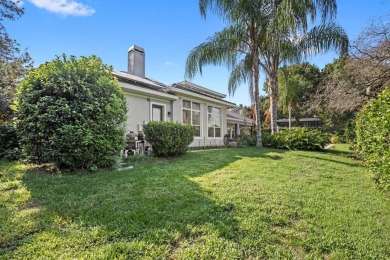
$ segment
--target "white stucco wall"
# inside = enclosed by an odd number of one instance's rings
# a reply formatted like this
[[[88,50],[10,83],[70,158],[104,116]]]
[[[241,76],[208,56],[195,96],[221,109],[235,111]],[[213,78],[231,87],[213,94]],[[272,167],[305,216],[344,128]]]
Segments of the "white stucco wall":
[[[172,121],[172,116],[170,117],[168,116],[168,112],[172,112],[171,106],[171,102],[159,99],[147,97],[147,96],[136,95],[129,93],[125,93],[128,111],[127,112],[127,124],[126,122],[127,133],[130,131],[135,131],[133,132],[138,133],[137,129],[137,125],[146,121],[148,122],[151,121],[151,114],[152,104],[162,105],[164,107],[163,116],[165,121]]]
[[[151,121],[151,115],[152,105],[155,104],[163,106],[164,110],[163,115],[165,121],[169,121],[182,122],[182,112],[183,100],[187,100],[201,104],[201,137],[194,137],[194,140],[190,146],[219,146],[223,145],[224,138],[223,137],[227,132],[226,107],[219,104],[185,96],[178,96],[178,99],[173,101],[161,99],[156,97],[152,97],[148,95],[144,95],[137,93],[133,93],[129,91],[125,91],[125,95],[128,109],[127,113],[126,134],[130,131],[138,132],[138,124],[147,121],[147,122]],[[215,138],[208,138],[208,106],[211,106],[221,108],[221,137]],[[168,116],[168,112],[170,112],[170,116]]]

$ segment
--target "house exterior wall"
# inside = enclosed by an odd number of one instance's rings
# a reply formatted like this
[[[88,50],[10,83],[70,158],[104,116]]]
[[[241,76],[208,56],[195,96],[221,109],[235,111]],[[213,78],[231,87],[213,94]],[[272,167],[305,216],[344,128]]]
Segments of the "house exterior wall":
[[[172,116],[172,120],[178,122],[183,122],[183,113],[182,115],[183,107],[183,100],[195,102],[201,104],[201,110],[200,108],[201,118],[201,126],[200,137],[194,137],[194,141],[189,146],[220,146],[224,145],[224,135],[227,134],[227,123],[226,114],[227,110],[225,107],[215,104],[196,99],[189,97],[180,96],[177,100],[173,101],[172,105],[173,109]],[[216,107],[221,109],[221,137],[213,138],[208,138],[208,106]]]
[[[126,134],[130,131],[135,131],[133,132],[138,133],[138,124],[145,121],[147,122],[151,121],[151,113],[152,105],[155,104],[163,106],[164,109],[163,114],[163,121],[172,121],[168,115],[168,111],[172,113],[171,102],[160,99],[152,98],[145,96],[132,94],[130,93],[125,93],[128,112],[127,110]]]
[[[201,125],[200,137],[194,137],[194,141],[189,146],[220,146],[224,145],[224,135],[228,132],[227,123],[227,108],[221,104],[211,102],[188,96],[175,95],[179,98],[176,100],[166,100],[162,95],[160,99],[157,95],[151,96],[146,93],[134,92],[131,90],[124,88],[129,83],[126,83],[123,87],[127,104],[127,112],[126,133],[133,131],[138,134],[138,124],[151,121],[152,117],[151,113],[153,103],[164,107],[163,116],[163,120],[171,122],[183,122],[183,100],[187,100],[193,102],[200,103]],[[221,137],[208,137],[208,106],[216,107],[221,109]],[[168,112],[170,112],[170,116],[168,116]]]
[[[224,136],[227,132],[226,110],[226,108],[222,107],[219,106],[214,104],[202,102],[201,105],[201,136],[199,137],[194,137],[194,141],[189,145],[192,146],[223,146],[224,144]],[[221,108],[221,137],[208,137],[208,106],[211,106]]]
[[[181,97],[178,98],[178,99],[172,102],[172,121],[177,122],[181,122],[182,124],[182,101],[183,101]]]

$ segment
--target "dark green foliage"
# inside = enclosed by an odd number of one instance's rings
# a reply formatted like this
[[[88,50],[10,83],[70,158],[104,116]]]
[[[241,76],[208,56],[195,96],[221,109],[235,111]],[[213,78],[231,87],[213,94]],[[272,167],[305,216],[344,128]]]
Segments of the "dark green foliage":
[[[369,168],[373,175],[376,182],[382,187],[386,189],[390,189],[390,87],[388,87],[379,95],[378,99],[369,102],[358,114],[356,122],[356,150],[361,157],[366,161]]]
[[[355,126],[356,128],[355,120],[349,119],[351,120],[348,120],[345,126],[344,132],[344,136],[345,142],[352,144],[356,141],[356,137]]]
[[[94,56],[77,59],[72,56],[68,59],[65,55],[49,62],[30,72],[22,83],[18,95],[18,128],[21,144],[29,159],[42,164],[47,162],[73,169],[82,168],[89,170],[92,166],[105,167],[115,164],[115,158],[124,145],[124,124],[126,117],[126,103],[124,95],[117,82],[111,73],[111,68],[103,64],[101,60]]]
[[[295,64],[289,66],[285,66],[279,69],[279,92],[278,97],[280,112],[283,112],[282,116],[288,119],[288,108],[290,104],[292,110],[291,115],[296,121],[300,118],[313,116],[313,111],[310,110],[310,104],[311,95],[315,93],[318,85],[321,80],[321,74],[318,67],[307,62]]]
[[[252,135],[244,134],[246,135],[241,135],[238,140],[239,145],[250,146],[256,146],[256,142],[257,138],[256,135]]]
[[[183,154],[187,151],[188,147],[194,139],[194,131],[192,126],[175,122],[150,122],[144,126],[144,132],[146,136],[146,140],[152,145],[153,153],[157,156],[175,156]]]
[[[11,160],[15,160],[19,159],[20,155],[19,147],[16,129],[12,124],[8,124],[6,125],[0,125],[0,159],[3,158]]]
[[[284,130],[284,129],[273,135],[268,133],[263,133],[263,140],[264,146],[284,149],[297,150],[321,150],[324,148],[325,144],[329,142],[329,136],[316,129],[300,128],[291,128],[291,130]]]

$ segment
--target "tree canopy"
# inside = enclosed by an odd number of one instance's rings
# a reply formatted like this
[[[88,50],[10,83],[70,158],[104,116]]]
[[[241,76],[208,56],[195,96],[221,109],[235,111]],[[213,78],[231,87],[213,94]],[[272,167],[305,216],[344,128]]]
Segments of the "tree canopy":
[[[390,28],[389,24],[378,18],[376,19],[366,28],[362,32],[352,43],[348,56],[334,61],[333,63],[326,65],[323,71],[323,80],[320,85],[317,93],[312,98],[312,108],[321,107],[326,109],[330,112],[340,114],[353,112],[359,109],[370,100],[375,99],[380,92],[390,83]]]
[[[228,89],[233,94],[238,85],[243,82],[248,82],[250,94],[255,105],[257,118],[260,119],[259,110],[259,73],[261,69],[267,74],[268,90],[270,101],[271,127],[273,134],[276,130],[278,85],[278,75],[280,64],[299,61],[305,57],[332,49],[345,53],[348,45],[348,38],[342,28],[333,21],[336,14],[336,0],[310,1],[291,1],[283,0],[279,1],[271,0],[264,1],[254,0],[247,1],[221,0],[200,0],[199,4],[202,15],[206,16],[208,9],[220,16],[227,22],[228,26],[192,50],[187,58],[186,73],[187,77],[193,77],[197,71],[202,72],[202,66],[207,64],[218,65],[226,65],[231,71]],[[317,15],[321,17],[321,23],[309,30],[309,24],[316,21]],[[257,120],[258,130],[258,137],[261,137],[259,133],[260,122]]]
[[[6,20],[14,20],[23,15],[23,9],[20,5],[20,1],[6,0],[0,0],[0,76],[1,74],[0,83],[0,123],[4,122],[12,118],[13,112],[10,107],[10,106],[13,101],[13,95],[15,94],[18,84],[27,71],[31,66],[31,59],[26,51],[21,51],[19,45],[15,40],[11,38],[7,32],[3,22]]]

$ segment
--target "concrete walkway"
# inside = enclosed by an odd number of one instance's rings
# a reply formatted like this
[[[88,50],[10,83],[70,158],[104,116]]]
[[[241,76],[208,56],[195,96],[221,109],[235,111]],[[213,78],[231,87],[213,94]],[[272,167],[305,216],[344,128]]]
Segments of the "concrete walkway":
[[[328,149],[336,144],[328,144],[326,145],[325,145],[324,149]]]

